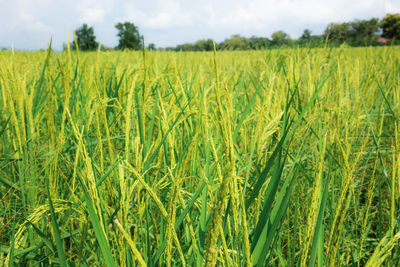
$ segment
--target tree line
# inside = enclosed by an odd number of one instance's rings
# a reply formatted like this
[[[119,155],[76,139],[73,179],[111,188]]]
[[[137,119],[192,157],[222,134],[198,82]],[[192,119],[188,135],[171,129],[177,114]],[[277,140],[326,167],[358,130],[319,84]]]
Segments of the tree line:
[[[292,39],[288,34],[283,31],[277,31],[272,34],[270,38],[253,36],[248,38],[238,35],[234,35],[220,43],[216,43],[217,50],[254,50],[281,47],[292,47],[299,46],[316,47],[328,45],[335,46],[345,43],[351,46],[370,46],[390,44],[400,44],[400,14],[388,14],[382,19],[374,18],[367,20],[355,20],[350,22],[336,23],[329,23],[323,33],[319,35],[313,35],[310,29],[305,29],[302,35],[297,39]],[[113,49],[128,49],[137,50],[142,49],[143,37],[139,32],[139,28],[131,22],[125,22],[123,23],[118,23],[114,26],[118,31],[117,35],[119,39],[118,45]],[[70,44],[72,49],[78,49],[86,51],[95,50],[99,48],[99,44],[94,33],[93,27],[83,24],[80,28],[76,29],[74,41]],[[186,43],[178,45],[174,47],[160,48],[157,50],[178,51],[213,51],[214,42],[212,39],[204,39],[191,43]],[[155,50],[156,46],[152,43],[147,46],[147,50]],[[102,50],[110,50],[114,48],[101,46]]]
[[[113,49],[118,49],[122,50],[125,49],[138,50],[142,48],[142,44],[143,38],[140,34],[137,26],[130,22],[126,22],[122,23],[118,23],[114,26],[118,31],[117,35],[119,39],[118,45]],[[84,51],[90,51],[98,49],[107,50],[112,50],[113,48],[108,47],[101,45],[97,42],[93,27],[89,27],[86,23],[81,26],[74,31],[74,39],[71,43],[71,49],[74,50],[78,49]],[[67,45],[64,44],[64,50],[67,49]]]

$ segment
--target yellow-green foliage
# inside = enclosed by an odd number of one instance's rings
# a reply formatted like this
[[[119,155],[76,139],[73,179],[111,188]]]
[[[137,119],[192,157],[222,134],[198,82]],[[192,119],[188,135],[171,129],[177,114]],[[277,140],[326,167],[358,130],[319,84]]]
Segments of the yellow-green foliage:
[[[0,59],[0,264],[34,266],[38,264],[130,266],[264,266],[296,266],[384,265],[391,266],[399,265],[400,149],[398,121],[400,117],[400,47],[341,48],[291,49],[246,52],[186,53],[148,51],[136,52],[13,52],[1,51]],[[57,221],[53,221],[50,202],[54,207]]]

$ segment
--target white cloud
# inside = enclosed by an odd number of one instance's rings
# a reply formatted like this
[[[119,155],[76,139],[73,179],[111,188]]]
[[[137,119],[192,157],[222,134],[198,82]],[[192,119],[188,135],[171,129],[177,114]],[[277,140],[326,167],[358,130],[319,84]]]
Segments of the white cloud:
[[[226,38],[231,34],[238,33],[245,36],[257,35],[266,36],[270,36],[272,32],[279,30],[284,30],[293,37],[298,37],[305,28],[309,28],[316,34],[321,33],[328,23],[333,22],[337,22],[350,21],[356,19],[366,19],[374,17],[384,17],[384,0],[357,0],[353,1],[341,0],[332,1],[310,0],[254,0],[245,2],[243,1],[234,0],[228,3],[230,9],[223,9],[216,7],[214,3],[209,4],[205,9],[208,19],[204,20],[209,28],[223,28],[227,33]]]
[[[147,26],[151,28],[167,28],[171,26],[173,21],[171,15],[165,12],[160,12],[162,13],[158,13],[156,16],[147,18],[145,24]]]
[[[213,38],[217,41],[221,41],[233,34],[240,34],[246,36],[256,35],[269,37],[272,32],[283,29],[293,37],[299,36],[305,28],[309,28],[316,34],[321,33],[329,22],[338,22],[375,17],[382,18],[386,12],[393,13],[400,12],[400,1],[396,0],[334,0],[189,0],[148,0],[144,1],[130,0],[34,0],[0,0],[0,31],[0,46],[8,46],[12,41],[17,48],[41,48],[53,35],[53,43],[60,48],[67,38],[67,30],[75,29],[83,23],[87,23],[94,28],[97,39],[106,45],[113,46],[117,43],[115,24],[119,22],[130,21],[135,23],[148,42],[153,42],[157,45],[167,46],[185,42],[192,42],[202,38]]]
[[[186,27],[192,25],[192,15],[190,11],[183,9],[179,1],[175,0],[171,0],[169,1],[156,1],[157,3],[156,8],[149,11],[142,9],[137,5],[129,3],[125,5],[124,11],[124,15],[115,20],[118,21],[132,21],[140,26],[151,29],[166,29],[172,27]]]
[[[83,10],[82,9],[81,15],[79,20],[82,24],[83,23],[93,24],[101,22],[104,20],[105,10],[99,7],[94,7],[92,8],[87,8]]]
[[[386,8],[386,13],[400,13],[400,1],[396,0],[389,0],[391,1],[386,1],[386,5],[385,10]]]
[[[52,27],[43,23],[39,21],[31,21],[31,22],[25,25],[24,24],[24,29],[29,32],[40,33],[48,33],[48,34],[52,32]]]
[[[346,0],[329,1],[309,0],[300,0],[296,1],[290,0],[283,0],[279,1],[273,0],[256,0],[249,3],[230,7],[232,12],[227,11],[217,14],[211,10],[210,16],[212,19],[209,23],[214,26],[221,25],[241,25],[245,27],[262,26],[267,27],[271,23],[289,24],[301,22],[316,23],[314,22],[325,23],[334,21],[349,20],[359,17],[361,18],[380,15],[379,9],[383,10],[383,2],[371,0],[369,1],[354,1],[350,2]]]
[[[171,14],[164,12],[160,12],[154,16],[150,16],[146,18],[143,24],[147,27],[154,29],[166,29],[172,27],[180,27],[178,26],[186,27],[190,26],[192,24],[191,17],[187,15],[182,15],[178,16],[177,14]]]
[[[114,1],[110,0],[74,0],[77,6],[76,10],[78,14],[78,23],[96,24],[100,23],[104,21],[107,13],[112,12],[114,8]]]

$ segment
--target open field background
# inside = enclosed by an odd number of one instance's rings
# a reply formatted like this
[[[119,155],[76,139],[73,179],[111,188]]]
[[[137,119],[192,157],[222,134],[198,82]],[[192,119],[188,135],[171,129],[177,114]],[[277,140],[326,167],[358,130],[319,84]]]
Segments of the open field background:
[[[396,46],[375,48],[289,49],[247,52],[187,53],[161,52],[63,52],[0,52],[0,265],[121,266],[242,266],[334,266],[397,265],[400,261],[399,237],[400,175],[400,139],[398,125],[400,114],[400,49]]]

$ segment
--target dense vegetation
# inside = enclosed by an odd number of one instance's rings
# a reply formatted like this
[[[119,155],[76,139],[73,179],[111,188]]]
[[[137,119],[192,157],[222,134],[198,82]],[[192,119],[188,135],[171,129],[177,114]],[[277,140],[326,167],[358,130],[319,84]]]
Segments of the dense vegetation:
[[[400,47],[342,48],[307,49],[303,48],[240,52],[194,53],[116,51],[110,52],[0,52],[0,237],[0,265],[113,266],[216,266],[315,266],[376,266],[380,264],[395,266],[399,264],[400,144],[398,123],[400,115]]]
[[[388,14],[382,19],[375,18],[364,20],[355,20],[350,22],[334,23],[329,23],[323,33],[319,35],[312,34],[311,30],[305,29],[302,35],[297,39],[292,39],[288,34],[281,30],[276,31],[272,33],[271,38],[253,36],[248,38],[238,35],[234,35],[218,44],[217,47],[220,50],[255,50],[271,48],[292,47],[302,46],[303,47],[325,47],[327,44],[332,47],[338,46],[344,43],[350,46],[356,47],[365,46],[381,46],[387,44],[400,44],[400,14]],[[212,46],[213,40],[208,39],[206,40],[200,40],[194,43],[187,43],[172,47],[166,48],[166,50],[177,51],[212,51]]]
[[[310,29],[305,29],[302,35],[297,39],[292,39],[288,34],[281,30],[276,31],[272,33],[271,38],[254,36],[247,38],[236,34],[216,45],[217,50],[257,50],[270,48],[295,47],[326,47],[327,45],[331,47],[336,47],[345,43],[348,45],[356,47],[365,46],[376,46],[400,44],[400,14],[388,14],[382,19],[374,18],[367,20],[355,20],[351,22],[335,23],[330,23],[326,28],[323,34],[319,35],[313,35]],[[132,22],[126,22],[122,23],[118,23],[114,26],[118,31],[119,44],[114,48],[121,50],[125,49],[138,50],[142,50],[143,37],[140,35],[138,27]],[[76,42],[81,50],[88,51],[97,49],[99,44],[96,40],[93,27],[89,27],[85,23],[74,32],[76,40],[71,43],[72,50],[76,50]],[[214,42],[212,39],[204,39],[191,43],[180,44],[175,47],[160,48],[157,50],[177,51],[212,51]],[[153,42],[147,45],[147,50],[156,50],[156,46]],[[112,50],[112,48],[102,45],[101,50]],[[68,45],[64,45],[65,51]]]

